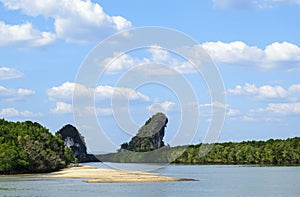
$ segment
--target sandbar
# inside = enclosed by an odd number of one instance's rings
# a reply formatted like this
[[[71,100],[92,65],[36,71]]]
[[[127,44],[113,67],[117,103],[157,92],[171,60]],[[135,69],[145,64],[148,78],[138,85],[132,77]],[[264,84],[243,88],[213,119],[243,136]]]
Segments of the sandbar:
[[[161,182],[184,181],[195,181],[194,179],[182,178],[177,178],[159,175],[159,174],[147,172],[129,171],[121,170],[109,169],[92,166],[82,165],[84,166],[72,167],[68,168],[55,172],[47,174],[45,177],[50,178],[71,178],[86,179],[85,182],[92,183],[118,183],[139,182]]]

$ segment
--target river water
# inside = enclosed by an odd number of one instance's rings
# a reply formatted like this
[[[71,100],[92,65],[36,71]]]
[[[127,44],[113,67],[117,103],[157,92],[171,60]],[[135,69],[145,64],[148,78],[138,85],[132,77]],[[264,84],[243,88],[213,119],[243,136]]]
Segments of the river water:
[[[159,197],[168,196],[258,196],[300,196],[300,167],[295,166],[273,167],[245,166],[211,165],[169,165],[154,171],[160,174],[174,177],[193,178],[199,181],[175,182],[151,183],[86,183],[81,179],[61,179],[35,178],[31,176],[0,176],[0,196],[131,196],[155,196]],[[103,166],[103,164],[97,163],[93,163],[88,165]],[[134,169],[137,164],[126,164]]]

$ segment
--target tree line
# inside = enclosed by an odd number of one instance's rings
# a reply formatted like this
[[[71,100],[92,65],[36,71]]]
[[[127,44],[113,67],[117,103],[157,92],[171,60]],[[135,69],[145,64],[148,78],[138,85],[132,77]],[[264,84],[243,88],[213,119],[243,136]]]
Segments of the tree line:
[[[202,144],[188,146],[181,156],[176,159],[174,163],[204,164],[271,164],[275,165],[294,164],[299,164],[300,160],[300,137],[295,137],[284,140],[280,139],[272,139],[265,141],[254,141],[234,142],[218,143],[214,144],[209,152],[205,155],[201,155],[200,149]]]
[[[300,137],[295,137],[283,140],[281,139],[272,139],[265,141],[255,141],[233,142],[229,142],[210,144],[202,144],[172,147],[166,146],[156,150],[147,152],[139,152],[129,151],[100,155],[96,156],[102,161],[129,163],[166,163],[189,164],[249,164],[272,165],[300,165]]]

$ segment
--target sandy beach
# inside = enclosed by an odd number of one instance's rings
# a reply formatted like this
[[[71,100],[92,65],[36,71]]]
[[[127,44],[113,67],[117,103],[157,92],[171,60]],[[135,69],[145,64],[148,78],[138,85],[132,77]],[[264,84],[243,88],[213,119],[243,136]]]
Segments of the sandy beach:
[[[155,173],[143,172],[128,171],[109,169],[102,168],[91,166],[81,166],[77,167],[73,167],[67,168],[57,172],[50,173],[45,177],[50,178],[74,178],[87,179],[86,182],[91,183],[106,183],[135,182],[159,182],[182,181],[193,181],[193,179],[182,178],[178,178],[163,176]]]

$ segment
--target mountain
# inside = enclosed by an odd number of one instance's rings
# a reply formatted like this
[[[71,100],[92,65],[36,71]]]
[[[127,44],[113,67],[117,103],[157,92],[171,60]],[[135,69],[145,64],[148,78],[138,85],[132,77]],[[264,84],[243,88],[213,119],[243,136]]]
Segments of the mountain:
[[[126,151],[145,152],[154,150],[160,148],[164,146],[164,142],[163,140],[165,133],[165,127],[167,126],[168,120],[168,119],[165,114],[161,113],[157,113],[147,120],[145,124],[139,129],[137,135],[132,138],[129,143],[123,143],[121,146],[120,151]]]
[[[77,128],[69,124],[67,124],[57,132],[56,131],[56,135],[64,141],[64,145],[71,149],[73,153],[73,155],[77,158],[79,162],[95,162],[99,161],[92,155],[87,153],[87,149],[86,144],[84,138],[77,129]]]

